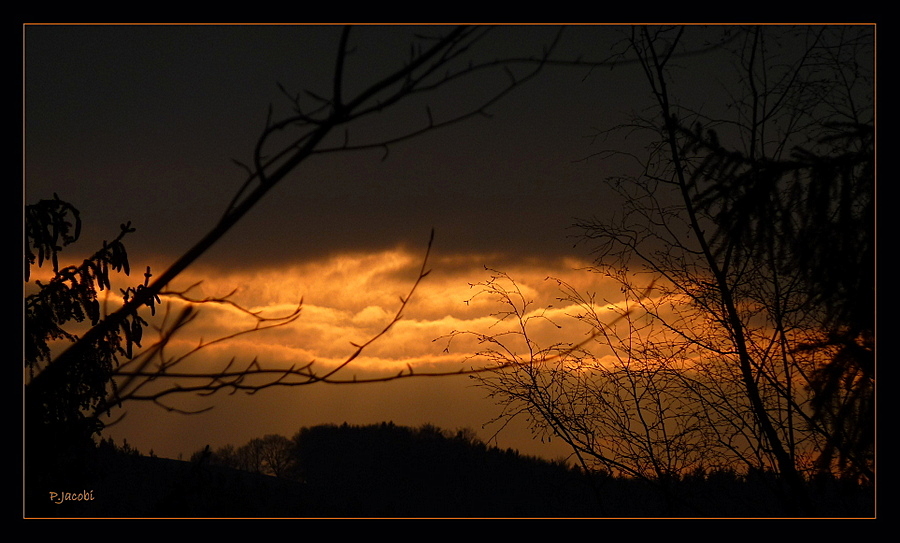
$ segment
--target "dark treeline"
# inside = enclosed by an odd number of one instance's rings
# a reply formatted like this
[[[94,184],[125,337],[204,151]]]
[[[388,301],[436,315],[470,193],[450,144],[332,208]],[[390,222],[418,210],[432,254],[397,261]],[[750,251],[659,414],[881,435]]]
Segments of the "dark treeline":
[[[96,449],[94,477],[69,500],[58,504],[43,499],[35,516],[195,517],[616,517],[779,516],[777,478],[763,472],[740,475],[733,472],[697,473],[656,484],[601,474],[587,475],[561,461],[549,461],[486,445],[470,430],[448,431],[429,425],[413,428],[383,423],[369,426],[327,425],[304,428],[292,437],[268,435],[238,447],[230,445],[195,452],[189,462],[145,456],[125,442],[121,446],[104,439]],[[808,483],[820,516],[873,516],[871,488],[822,479]]]

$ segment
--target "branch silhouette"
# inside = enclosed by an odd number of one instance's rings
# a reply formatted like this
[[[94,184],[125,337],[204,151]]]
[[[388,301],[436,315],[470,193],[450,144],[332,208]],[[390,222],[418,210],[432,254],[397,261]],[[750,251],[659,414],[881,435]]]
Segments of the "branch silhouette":
[[[118,329],[143,306],[151,305],[167,285],[218,241],[270,191],[309,157],[316,154],[383,148],[479,115],[488,115],[487,108],[539,73],[555,45],[554,41],[526,74],[511,78],[507,85],[477,106],[443,120],[435,120],[429,108],[425,112],[427,121],[424,125],[373,141],[350,144],[349,130],[345,132],[344,145],[326,148],[323,143],[336,128],[349,125],[362,118],[379,113],[411,97],[441,89],[451,82],[503,64],[499,61],[479,64],[470,63],[454,69],[454,62],[459,62],[485,38],[491,28],[459,26],[441,37],[432,38],[426,47],[414,46],[406,65],[348,97],[344,82],[351,26],[342,30],[337,51],[330,98],[307,90],[305,94],[317,104],[311,111],[303,112],[298,94],[294,100],[295,114],[276,122],[271,120],[271,108],[265,127],[255,146],[252,169],[246,167],[248,176],[215,226],[191,248],[152,281],[135,290],[122,306],[99,321],[31,379],[26,386],[26,396],[31,391],[52,388],[54,384],[64,382],[68,373],[89,350],[111,332]],[[342,382],[334,378],[336,372],[344,369],[369,345],[387,332],[399,318],[413,291],[403,301],[395,319],[380,333],[362,345],[337,369],[323,375],[316,375],[303,369],[295,370],[312,382]],[[179,390],[218,390],[224,388],[240,389],[248,385],[235,372],[225,371],[212,377],[206,388],[188,387]],[[272,135],[289,128],[299,130],[301,134],[272,155],[265,156],[265,148]],[[162,374],[147,373],[146,367],[139,364],[133,369],[121,368],[116,375],[127,377],[130,385],[138,378],[152,379],[170,376],[167,371]],[[132,391],[131,396],[115,398],[116,403],[129,399],[151,399]],[[190,314],[183,314],[176,319],[176,329],[190,321]],[[244,370],[261,376],[270,372],[252,365]],[[425,273],[416,280],[413,290],[424,277]]]

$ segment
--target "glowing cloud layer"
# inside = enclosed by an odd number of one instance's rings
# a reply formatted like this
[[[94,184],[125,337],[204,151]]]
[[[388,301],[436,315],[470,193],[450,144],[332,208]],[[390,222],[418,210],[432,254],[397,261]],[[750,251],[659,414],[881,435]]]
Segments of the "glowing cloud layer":
[[[301,318],[288,326],[241,336],[206,350],[201,356],[214,364],[224,356],[258,360],[268,365],[287,366],[314,361],[323,369],[341,362],[361,344],[378,334],[393,319],[414,282],[423,257],[408,250],[396,249],[375,253],[337,255],[321,261],[298,264],[286,269],[260,269],[249,271],[194,270],[178,280],[184,285],[202,281],[191,293],[195,298],[229,296],[231,301],[254,312],[273,317],[289,314],[303,299]],[[480,347],[474,336],[459,336],[447,352],[448,334],[463,331],[495,335],[518,326],[511,318],[499,323],[500,312],[509,308],[478,284],[490,279],[496,272],[485,268],[485,261],[471,256],[439,258],[428,264],[432,271],[420,284],[396,325],[355,360],[347,372],[394,373],[409,366],[426,371],[455,371],[472,367],[467,361]],[[563,260],[536,267],[530,262],[503,269],[516,282],[507,286],[518,289],[513,299],[529,318],[529,331],[539,343],[581,342],[590,330],[571,317],[578,308],[559,300],[561,293],[554,278],[610,296],[620,295],[613,285],[599,275],[584,270],[585,263]],[[179,337],[186,347],[202,336],[206,341],[252,327],[253,319],[230,305],[205,304],[190,331]]]

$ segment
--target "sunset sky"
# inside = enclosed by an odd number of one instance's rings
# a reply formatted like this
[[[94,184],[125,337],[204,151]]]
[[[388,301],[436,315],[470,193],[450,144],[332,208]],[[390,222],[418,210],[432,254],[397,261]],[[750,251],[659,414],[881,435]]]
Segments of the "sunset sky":
[[[230,359],[281,367],[313,361],[324,369],[342,361],[389,322],[417,277],[432,227],[436,231],[427,275],[395,327],[344,370],[348,377],[390,375],[410,366],[421,372],[466,370],[479,362],[467,358],[478,347],[473,341],[454,343],[447,353],[447,334],[457,331],[501,332],[508,324],[493,326],[499,305],[470,285],[488,280],[494,268],[514,278],[537,311],[552,306],[533,331],[542,344],[581,341],[587,332],[558,299],[557,278],[614,304],[621,295],[615,285],[584,268],[592,263],[591,246],[578,240],[575,219],[612,216],[619,205],[602,180],[634,172],[634,164],[624,157],[600,158],[607,148],[641,152],[642,137],[601,139],[598,134],[645,112],[653,102],[639,67],[628,63],[613,68],[550,67],[490,109],[491,118],[479,117],[381,150],[315,156],[296,169],[229,233],[170,286],[178,290],[200,281],[196,297],[233,295],[232,301],[272,317],[287,314],[303,299],[301,318],[288,326],[242,337],[204,350],[194,363],[218,369]],[[126,220],[138,230],[126,238],[132,269],[161,271],[213,227],[246,177],[235,161],[249,164],[271,104],[276,115],[288,112],[287,98],[278,90],[329,92],[340,26],[49,26],[25,26],[25,202],[58,196],[79,208],[85,226],[81,242],[65,251],[75,263],[116,235]],[[385,421],[414,426],[429,423],[448,429],[470,427],[487,441],[500,426],[488,424],[500,412],[471,378],[415,378],[368,385],[317,385],[171,401],[181,408],[215,407],[202,415],[186,416],[148,405],[126,405],[127,416],[107,434],[161,456],[188,455],[204,446],[239,445],[266,434],[292,435],[303,426],[325,423],[365,424]],[[402,65],[414,32],[440,33],[443,27],[370,26],[351,31],[350,84],[363,85]],[[350,135],[383,134],[427,122],[426,104],[436,115],[459,110],[508,80],[499,69],[407,107],[386,111],[370,124],[350,128]],[[684,59],[685,75],[677,79],[673,94],[713,107],[734,75],[717,52]],[[553,40],[557,26],[499,27],[480,43],[477,58],[534,57]],[[621,49],[620,40],[629,27],[588,25],[567,28],[554,58],[604,60]],[[251,320],[228,306],[207,306],[176,347],[183,348],[254,325]],[[523,420],[497,435],[495,444],[553,458],[567,453],[561,444],[535,441]],[[698,47],[722,30],[690,27],[687,38]],[[141,282],[140,273],[132,273],[129,284]]]

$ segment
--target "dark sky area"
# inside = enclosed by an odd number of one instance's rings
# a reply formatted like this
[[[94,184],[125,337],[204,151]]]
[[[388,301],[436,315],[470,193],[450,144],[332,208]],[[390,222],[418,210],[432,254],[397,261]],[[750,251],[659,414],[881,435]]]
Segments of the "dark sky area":
[[[135,252],[180,253],[212,226],[246,176],[233,160],[249,163],[271,103],[277,119],[290,105],[276,84],[296,93],[304,89],[328,94],[340,27],[323,26],[33,26],[25,30],[26,134],[26,199],[30,202],[56,193],[81,209],[89,236],[112,237],[122,221],[130,220],[139,229],[129,242]],[[341,250],[389,247],[401,242],[422,245],[432,225],[437,231],[436,250],[449,253],[497,253],[557,256],[573,252],[569,228],[574,218],[606,213],[603,180],[619,162],[581,161],[604,147],[590,136],[628,119],[631,111],[650,103],[647,88],[636,65],[625,65],[614,70],[550,67],[489,110],[493,118],[477,118],[390,147],[387,157],[379,150],[314,157],[295,171],[206,257],[234,265],[282,262]],[[350,126],[350,138],[391,132],[426,123],[425,104],[438,116],[460,110],[508,81],[500,68],[448,88],[446,92],[382,114],[364,126]],[[405,60],[414,27],[357,27],[352,33],[348,81],[370,82]],[[485,37],[475,59],[535,56],[552,41],[558,27],[501,27]],[[606,59],[627,27],[584,26],[566,29],[556,57]],[[424,30],[433,34],[445,29],[433,26]],[[529,65],[513,65],[522,74]]]

